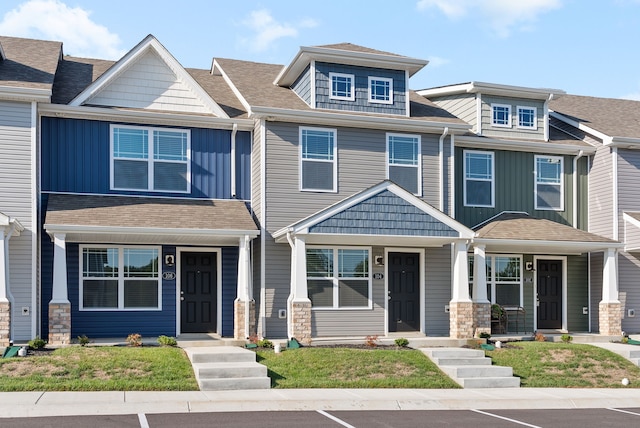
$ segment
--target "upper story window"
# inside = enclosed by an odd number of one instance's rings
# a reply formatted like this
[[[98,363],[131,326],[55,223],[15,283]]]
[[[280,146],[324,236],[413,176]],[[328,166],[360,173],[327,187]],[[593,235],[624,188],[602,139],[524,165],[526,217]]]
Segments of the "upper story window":
[[[527,107],[517,106],[518,122],[518,128],[530,129],[534,130],[537,129],[537,109],[533,107]]]
[[[188,193],[190,189],[190,131],[164,128],[139,127],[111,125],[111,189],[126,190],[157,191]]]
[[[543,156],[537,155],[535,158],[535,209],[542,210],[563,210],[564,201],[562,175],[563,177],[563,158],[558,156]]]
[[[421,139],[419,135],[392,134],[388,132],[387,137],[387,178],[414,194],[421,195]]]
[[[91,246],[81,248],[81,263],[82,275],[79,295],[80,301],[80,310],[157,310],[161,308],[161,285],[158,259],[160,251],[159,247],[107,247]]]
[[[337,131],[335,129],[315,128],[308,128],[300,127],[300,190],[330,192],[335,192],[337,188],[336,145],[336,135]]]
[[[501,127],[511,127],[511,106],[502,104],[491,104],[492,116],[492,126]]]
[[[329,309],[346,308],[371,308],[371,277],[369,269],[370,263],[370,250],[366,248],[307,248],[306,253],[307,279],[308,294],[314,308],[325,308]]]
[[[355,100],[354,80],[354,74],[333,73],[329,73],[329,78],[331,86],[330,91],[330,98],[333,99],[353,101]]]
[[[464,150],[464,206],[494,207],[494,190],[495,186],[494,179],[494,152],[472,151]]]
[[[376,77],[371,77],[371,75],[368,79],[369,84],[369,88],[368,92],[369,96],[369,102],[376,103],[389,104],[393,104],[393,79],[388,78]]]

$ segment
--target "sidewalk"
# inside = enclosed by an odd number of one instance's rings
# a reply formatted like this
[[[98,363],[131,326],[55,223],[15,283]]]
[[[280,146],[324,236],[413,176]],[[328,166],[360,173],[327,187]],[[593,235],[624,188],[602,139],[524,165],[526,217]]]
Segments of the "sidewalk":
[[[112,414],[218,412],[346,410],[455,410],[478,409],[553,409],[625,407],[640,407],[640,389],[627,387],[618,389],[507,388],[487,389],[285,389],[230,391],[140,392],[0,392],[0,418],[50,416]]]

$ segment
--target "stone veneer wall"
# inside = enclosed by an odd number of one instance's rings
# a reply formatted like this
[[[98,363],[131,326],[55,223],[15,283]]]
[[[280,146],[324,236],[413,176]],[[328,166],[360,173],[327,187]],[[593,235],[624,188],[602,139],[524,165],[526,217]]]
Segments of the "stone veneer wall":
[[[53,345],[67,345],[71,344],[71,303],[49,303],[49,333],[48,344]]]
[[[307,344],[311,343],[311,302],[293,302],[291,305],[291,320],[293,328],[292,334],[295,339],[302,343]]]
[[[10,302],[2,302],[0,305],[0,347],[5,347],[9,346],[10,342],[10,333],[11,311],[11,306]]]
[[[601,302],[599,305],[599,333],[603,335],[617,336],[622,334],[622,328],[621,324],[622,318],[622,305],[619,303],[605,303]]]
[[[486,333],[491,334],[491,303],[473,303],[474,323],[474,333],[477,338],[480,333]]]
[[[234,303],[234,339],[246,339],[256,333],[256,320],[255,301],[251,300],[249,303],[249,332],[245,331],[245,312],[246,302],[236,300]]]
[[[469,301],[470,302],[450,302],[449,306],[450,308],[450,338],[462,339],[473,338],[474,332],[474,316],[473,303]]]

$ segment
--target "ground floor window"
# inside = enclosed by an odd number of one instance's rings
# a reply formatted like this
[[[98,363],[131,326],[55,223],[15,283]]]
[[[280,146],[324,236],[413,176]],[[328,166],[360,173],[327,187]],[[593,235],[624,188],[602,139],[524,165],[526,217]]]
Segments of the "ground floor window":
[[[316,309],[321,308],[329,309],[340,308],[371,308],[371,277],[369,269],[370,263],[370,249],[366,248],[307,248],[306,253],[308,295],[312,303],[312,307]]]
[[[81,246],[81,268],[80,295],[80,309],[89,310],[156,310],[161,308],[161,285],[158,258],[161,248],[153,247]]]
[[[485,257],[486,265],[487,295],[490,302],[505,306],[523,306],[522,260],[522,255],[488,255]],[[474,259],[473,255],[469,255],[469,263],[470,291],[472,291],[473,277]]]

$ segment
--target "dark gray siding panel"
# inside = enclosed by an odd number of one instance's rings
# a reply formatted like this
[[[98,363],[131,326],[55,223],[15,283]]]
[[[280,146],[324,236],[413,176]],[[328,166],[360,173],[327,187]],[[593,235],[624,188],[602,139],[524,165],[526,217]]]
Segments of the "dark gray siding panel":
[[[425,264],[425,324],[424,329],[427,336],[449,336],[449,313],[445,312],[445,306],[448,305],[451,299],[451,246],[446,246],[441,248],[430,248],[426,249]]]
[[[632,253],[626,253],[624,252],[619,255],[618,261],[620,300],[623,305],[623,314],[622,327],[623,331],[630,333],[636,333],[640,332],[640,289],[638,286],[638,279],[640,271],[640,253],[636,252]],[[635,309],[636,317],[628,317],[627,309]]]
[[[584,332],[588,331],[588,315],[583,315],[583,307],[588,307],[588,264],[587,255],[569,256],[567,260],[567,326],[569,331],[576,332]]]
[[[405,72],[401,70],[389,70],[364,67],[316,62],[316,107],[322,109],[344,110],[377,113],[406,115],[406,81]],[[351,101],[330,99],[330,83],[329,72],[349,74],[353,74],[355,81],[355,100]],[[393,79],[393,104],[369,103],[368,98],[368,76]]]
[[[591,320],[591,332],[599,332],[599,303],[602,299],[603,268],[604,262],[603,253],[591,253],[590,258],[590,274],[591,290],[590,307],[589,311]]]
[[[221,306],[222,314],[222,325],[220,329],[223,337],[233,337],[234,333],[234,301],[237,295],[238,251],[238,247],[224,247],[222,250],[222,273],[218,273],[222,275],[222,302]]]
[[[291,250],[289,244],[277,244],[270,236],[266,237],[265,260],[266,267],[265,274],[265,278],[266,286],[264,307],[265,305],[266,329],[266,336],[270,338],[287,338],[287,326],[286,319],[278,319],[278,311],[282,309],[287,309],[287,300],[290,294],[290,270],[291,272],[290,260]]]
[[[294,83],[291,88],[301,99],[311,106],[311,77],[310,66],[307,66],[303,72]]]

